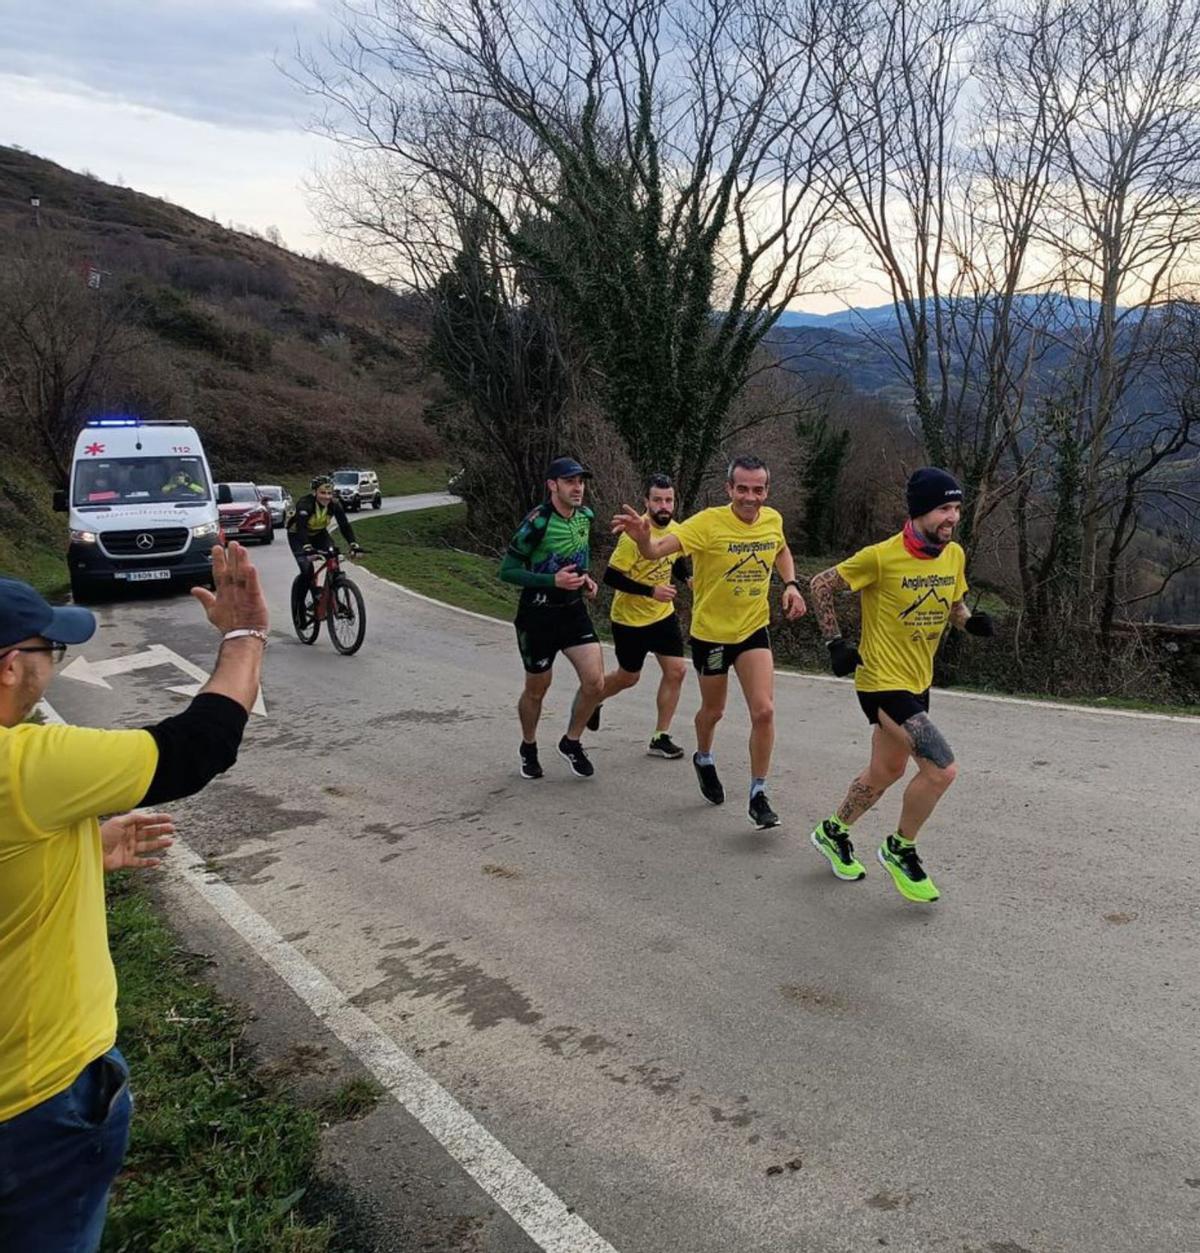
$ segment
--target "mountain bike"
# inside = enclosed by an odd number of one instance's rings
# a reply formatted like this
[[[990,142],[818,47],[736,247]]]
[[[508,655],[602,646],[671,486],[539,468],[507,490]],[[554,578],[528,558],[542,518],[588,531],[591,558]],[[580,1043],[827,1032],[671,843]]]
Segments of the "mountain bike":
[[[307,584],[303,573],[298,573],[293,583],[291,600],[293,625],[298,639],[305,644],[314,644],[324,621],[334,647],[339,653],[350,655],[358,651],[365,639],[366,621],[364,600],[358,587],[341,570],[341,551],[336,548],[326,552],[319,550],[313,554],[312,582]]]

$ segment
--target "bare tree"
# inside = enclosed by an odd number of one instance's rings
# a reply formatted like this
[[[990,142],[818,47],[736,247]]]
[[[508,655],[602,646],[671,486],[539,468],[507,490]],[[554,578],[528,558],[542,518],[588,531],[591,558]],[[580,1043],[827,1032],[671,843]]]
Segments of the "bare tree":
[[[115,361],[136,347],[140,338],[129,326],[130,301],[120,288],[109,284],[90,288],[81,260],[53,239],[40,234],[8,258],[0,275],[0,395],[29,428],[63,483],[67,480],[72,444]]]
[[[831,95],[841,84],[824,71],[841,63],[846,13],[841,5],[777,0],[551,0],[494,6],[479,0],[457,0],[435,9],[405,0],[376,0],[343,12],[344,36],[325,58],[305,57],[306,82],[325,102],[324,128],[352,153],[357,196],[333,196],[359,243],[412,264],[421,240],[445,251],[443,226],[462,216],[464,200],[490,216],[510,258],[552,288],[586,355],[604,410],[640,468],[673,468],[688,502],[727,431],[729,408],[752,371],[756,348],[784,308],[808,287],[827,255],[828,145],[832,140]],[[401,277],[420,283],[420,260]]]
[[[1081,315],[1069,345],[1079,399],[1075,430],[1083,452],[1083,531],[1078,584],[1081,605],[1094,605],[1101,619],[1111,622],[1116,594],[1112,543],[1103,557],[1105,527],[1114,526],[1118,554],[1128,545],[1120,519],[1126,504],[1113,505],[1112,484],[1122,477],[1115,469],[1139,445],[1153,461],[1161,448],[1162,422],[1178,424],[1183,414],[1163,414],[1159,368],[1173,321],[1163,312],[1188,292],[1184,289],[1200,240],[1200,9],[1193,0],[1073,0],[1065,7],[1057,47],[1045,51],[1053,66],[1034,80],[1061,124],[1049,212],[1040,242],[1060,259],[1060,286],[1075,298]]]

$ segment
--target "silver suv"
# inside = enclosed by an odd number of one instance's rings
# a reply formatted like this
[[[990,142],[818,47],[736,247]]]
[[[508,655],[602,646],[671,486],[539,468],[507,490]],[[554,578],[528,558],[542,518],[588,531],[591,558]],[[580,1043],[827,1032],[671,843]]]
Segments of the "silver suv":
[[[344,507],[352,511],[358,511],[366,504],[377,510],[383,504],[376,471],[344,468],[335,471],[331,476],[334,490]]]

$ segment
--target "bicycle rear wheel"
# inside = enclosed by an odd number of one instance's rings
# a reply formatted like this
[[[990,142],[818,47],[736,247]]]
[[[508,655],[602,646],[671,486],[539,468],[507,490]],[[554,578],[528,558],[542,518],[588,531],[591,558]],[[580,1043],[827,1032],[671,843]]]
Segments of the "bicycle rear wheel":
[[[309,593],[308,583],[303,574],[298,574],[293,582],[291,596],[291,607],[293,626],[298,639],[305,644],[313,644],[319,633],[320,623],[315,614],[315,605],[312,597]]]
[[[328,623],[330,638],[336,650],[345,655],[350,655],[358,651],[364,641],[366,627],[365,606],[361,593],[355,584],[347,578],[340,576],[333,585]]]

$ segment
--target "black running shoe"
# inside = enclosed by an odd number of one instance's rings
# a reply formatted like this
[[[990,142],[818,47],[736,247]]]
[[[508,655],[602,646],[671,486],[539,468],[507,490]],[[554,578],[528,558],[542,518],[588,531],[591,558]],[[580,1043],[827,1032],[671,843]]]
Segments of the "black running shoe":
[[[570,740],[564,735],[558,745],[558,750],[561,756],[568,762],[573,773],[578,777],[589,778],[594,774],[594,767],[587,756],[580,742]]]
[[[602,705],[598,704],[595,708],[587,721],[586,726],[587,729],[594,732],[599,730],[600,726],[600,713]]]
[[[684,754],[684,750],[672,741],[668,733],[663,732],[654,736],[648,745],[648,755],[674,760],[682,758]]]
[[[750,819],[759,829],[766,829],[776,827],[781,823],[779,817],[771,807],[765,792],[759,791],[750,798],[748,811]]]
[[[538,758],[537,744],[527,744],[522,742],[520,746],[520,773],[523,778],[532,780],[542,778],[544,773]]]
[[[693,763],[702,795],[710,804],[717,805],[723,804],[725,799],[725,792],[717,774],[715,764],[700,764],[697,760],[698,754],[693,754]]]

